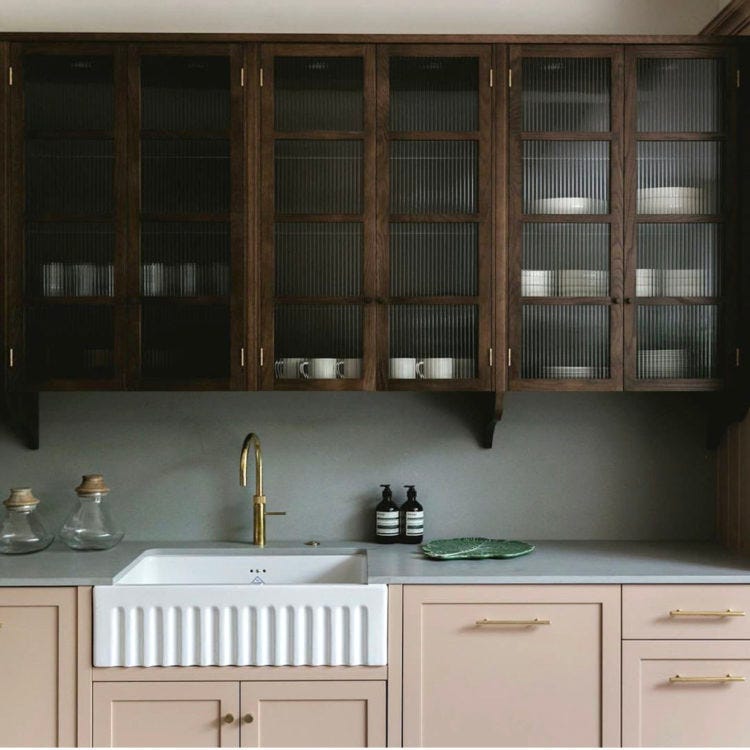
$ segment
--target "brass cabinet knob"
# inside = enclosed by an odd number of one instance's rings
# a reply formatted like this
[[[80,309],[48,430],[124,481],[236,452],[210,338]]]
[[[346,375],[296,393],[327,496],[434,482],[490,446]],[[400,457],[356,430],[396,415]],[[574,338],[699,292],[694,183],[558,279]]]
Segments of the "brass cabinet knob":
[[[228,713],[223,717],[223,722],[227,724],[231,724],[234,723],[235,719],[233,715],[234,714]]]
[[[244,715],[243,720],[244,723],[248,724],[253,723],[254,719],[253,715],[248,713]]]
[[[613,298],[611,300],[614,305],[620,304],[620,298],[618,297],[612,297]]]

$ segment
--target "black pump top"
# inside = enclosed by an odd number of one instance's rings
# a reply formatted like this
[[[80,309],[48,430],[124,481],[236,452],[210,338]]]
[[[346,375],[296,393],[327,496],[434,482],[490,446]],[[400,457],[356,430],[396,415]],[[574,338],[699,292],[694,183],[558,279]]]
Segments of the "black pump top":
[[[407,488],[407,499],[412,500],[412,499],[416,499],[417,493],[415,487],[415,485],[404,485],[405,488]]]
[[[380,486],[384,488],[382,493],[384,499],[392,497],[392,491],[390,488],[390,484],[381,484]]]

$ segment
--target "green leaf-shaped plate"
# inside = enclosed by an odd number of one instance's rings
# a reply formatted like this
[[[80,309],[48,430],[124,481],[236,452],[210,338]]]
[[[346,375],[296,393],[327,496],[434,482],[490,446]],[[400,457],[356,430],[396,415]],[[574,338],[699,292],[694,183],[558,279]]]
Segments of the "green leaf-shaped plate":
[[[530,553],[535,549],[534,545],[522,541],[491,539],[478,537],[434,540],[422,545],[422,550],[427,557],[434,559],[441,559],[445,560],[456,559],[512,558],[522,556]]]

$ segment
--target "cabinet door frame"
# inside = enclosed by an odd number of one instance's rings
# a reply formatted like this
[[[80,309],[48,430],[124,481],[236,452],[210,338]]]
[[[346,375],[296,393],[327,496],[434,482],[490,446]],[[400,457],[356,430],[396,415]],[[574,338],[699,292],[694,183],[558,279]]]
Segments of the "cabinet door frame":
[[[623,326],[622,322],[623,244],[623,47],[618,45],[558,44],[510,45],[509,141],[508,222],[508,371],[509,391],[617,391],[623,388]],[[523,132],[522,127],[523,105],[522,60],[531,57],[610,58],[610,131],[593,132],[537,131]],[[605,379],[530,379],[521,376],[522,346],[522,316],[524,304],[607,306],[611,317],[609,323],[610,377]],[[521,297],[522,233],[524,224],[608,224],[610,228],[610,266],[609,295],[600,297]],[[609,165],[609,213],[581,215],[569,214],[525,214],[523,210],[523,143],[527,141],[608,142],[610,146]]]
[[[739,253],[735,248],[737,243],[737,201],[736,196],[738,151],[736,118],[737,110],[737,53],[732,45],[640,45],[627,47],[625,55],[625,97],[624,124],[625,146],[624,245],[625,251],[624,388],[633,391],[702,391],[723,389],[726,376],[734,366],[736,299]],[[721,294],[717,303],[719,319],[717,325],[718,335],[717,350],[718,376],[712,379],[644,379],[636,377],[637,359],[637,308],[649,302],[636,300],[637,236],[639,217],[643,217],[643,223],[679,223],[684,224],[717,223],[723,227],[721,254]],[[715,58],[724,60],[724,129],[721,134],[660,131],[640,138],[637,129],[637,62],[639,58],[698,59]],[[637,142],[645,140],[691,142],[710,141],[723,143],[721,212],[716,215],[650,215],[637,213],[636,196],[638,181]],[[691,298],[673,298],[677,304],[690,303]]]
[[[0,363],[0,393],[5,393],[9,367],[10,353],[7,336],[7,324],[8,316],[7,297],[8,287],[6,270],[7,266],[7,236],[8,212],[7,166],[6,162],[8,145],[8,111],[7,107],[9,86],[4,82],[0,88],[0,207],[0,263],[0,277],[3,281],[0,285],[0,347],[2,359]],[[0,70],[3,76],[9,75],[8,56],[8,43],[2,42],[0,46]]]
[[[422,604],[599,604],[601,609],[601,742],[604,747],[620,745],[621,692],[620,688],[621,606],[621,587],[617,585],[506,585],[479,584],[475,585],[404,585],[403,590],[403,746],[408,747],[421,746],[422,698],[420,686],[422,667]]]
[[[13,84],[9,94],[8,183],[7,205],[8,227],[7,279],[6,290],[9,315],[8,326],[8,345],[14,349],[15,363],[11,377],[13,385],[29,390],[124,390],[127,356],[127,293],[126,289],[127,259],[126,227],[127,219],[127,185],[126,120],[127,112],[126,49],[124,44],[54,42],[50,43],[14,43],[10,45],[10,64],[13,69]],[[79,378],[74,379],[46,378],[40,381],[32,381],[28,371],[26,339],[25,238],[25,138],[23,82],[24,78],[24,56],[33,54],[58,55],[96,55],[111,56],[113,60],[114,125],[113,202],[112,224],[115,235],[114,262],[114,292],[110,303],[113,310],[113,344],[114,374],[110,380]],[[55,299],[66,301],[71,297]]]
[[[142,43],[127,45],[128,105],[127,123],[128,135],[128,254],[127,281],[129,314],[128,319],[129,352],[127,376],[128,389],[157,390],[240,390],[254,387],[254,376],[246,377],[246,330],[253,330],[253,303],[256,287],[247,285],[253,278],[252,253],[245,254],[249,225],[247,215],[251,196],[246,197],[248,161],[246,149],[246,116],[248,112],[245,101],[245,50],[241,44],[175,42],[159,44]],[[140,61],[143,56],[227,56],[230,66],[230,94],[231,120],[229,129],[231,197],[228,215],[231,237],[229,320],[229,378],[219,380],[198,378],[162,379],[144,378],[142,374],[141,347],[143,298],[140,291],[141,169],[141,106]],[[174,297],[171,302],[180,303],[180,297]]]
[[[378,271],[378,356],[377,379],[379,389],[433,391],[461,390],[472,391],[496,390],[491,351],[494,346],[494,298],[495,283],[494,230],[495,196],[503,192],[503,183],[496,187],[492,184],[494,175],[495,103],[494,82],[495,50],[492,44],[454,44],[413,43],[378,45],[377,109],[378,117],[377,127]],[[478,225],[478,285],[476,297],[437,297],[393,298],[397,304],[442,304],[474,305],[478,308],[477,325],[477,377],[472,379],[428,380],[399,380],[389,378],[389,307],[391,303],[390,282],[390,222],[413,221],[473,223]],[[456,132],[440,136],[440,132],[390,131],[389,123],[390,103],[390,76],[389,61],[392,56],[405,57],[477,57],[479,65],[478,90],[478,132]],[[474,140],[478,145],[477,213],[473,214],[390,215],[390,143],[398,140]]]
[[[260,63],[263,76],[261,92],[260,121],[259,207],[260,211],[260,353],[258,359],[258,384],[264,390],[373,390],[375,386],[375,361],[376,217],[375,189],[376,183],[375,140],[375,44],[265,43],[260,46]],[[342,302],[340,297],[312,297],[312,303],[362,305],[362,377],[358,379],[339,378],[328,380],[277,379],[274,372],[275,350],[275,259],[274,226],[278,218],[292,222],[362,222],[363,246],[361,294]],[[342,131],[276,132],[274,121],[274,57],[361,57],[363,61],[363,130],[347,134]],[[363,145],[362,184],[362,214],[277,214],[275,207],[275,162],[274,151],[276,140],[299,138],[314,140],[361,140]],[[307,297],[298,299],[307,303]]]

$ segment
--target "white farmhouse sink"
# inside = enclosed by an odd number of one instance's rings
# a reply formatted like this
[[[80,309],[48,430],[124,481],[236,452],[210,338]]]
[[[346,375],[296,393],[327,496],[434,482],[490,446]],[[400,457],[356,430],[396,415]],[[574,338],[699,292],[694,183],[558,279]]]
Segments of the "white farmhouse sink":
[[[148,550],[116,576],[112,586],[94,586],[94,665],[98,667],[119,666],[183,666],[386,665],[387,625],[387,586],[380,584],[366,585],[366,557],[364,553],[257,554],[243,550]]]

